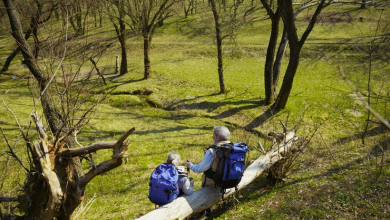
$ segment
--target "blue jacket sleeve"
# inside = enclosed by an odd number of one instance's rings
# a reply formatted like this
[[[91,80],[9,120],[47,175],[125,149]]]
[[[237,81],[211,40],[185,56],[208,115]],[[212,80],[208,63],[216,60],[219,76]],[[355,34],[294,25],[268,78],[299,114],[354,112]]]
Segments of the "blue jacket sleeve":
[[[201,162],[200,163],[195,165],[193,164],[190,165],[191,170],[196,173],[200,173],[204,172],[209,169],[212,165],[213,161],[213,156],[211,152],[212,151],[207,150]]]

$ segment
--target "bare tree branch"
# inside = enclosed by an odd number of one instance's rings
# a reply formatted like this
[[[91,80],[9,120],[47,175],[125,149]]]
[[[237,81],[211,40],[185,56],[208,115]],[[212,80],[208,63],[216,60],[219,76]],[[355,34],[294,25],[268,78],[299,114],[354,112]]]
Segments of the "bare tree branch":
[[[0,129],[3,136],[10,151],[8,153],[14,158],[15,158],[18,163],[23,167],[26,172],[30,172],[29,171],[18,157],[15,153],[13,149],[9,143],[7,138],[1,126],[0,125]]]
[[[0,196],[0,202],[10,202],[19,201],[18,198],[19,197],[6,197]]]
[[[36,125],[36,128],[39,135],[41,139],[46,139],[47,137],[47,135],[45,131],[44,127],[42,123],[39,119],[37,113],[35,113],[31,115],[32,118]]]
[[[104,149],[114,149],[122,145],[126,139],[130,134],[134,132],[135,128],[132,128],[127,132],[116,142],[102,142],[93,144],[85,147],[77,148],[72,148],[66,149],[59,151],[57,155],[60,156],[71,156],[73,157],[80,156],[88,154]]]
[[[79,184],[80,188],[83,188],[96,176],[109,171],[119,166],[123,163],[122,158],[126,156],[126,152],[128,148],[129,142],[125,141],[128,136],[134,132],[135,128],[132,128],[124,134],[116,143],[112,143],[110,148],[112,148],[113,152],[112,159],[104,162],[94,167],[83,176],[79,180]],[[87,147],[84,147],[82,152],[77,152],[78,155],[84,155],[88,152],[93,152],[97,150],[104,149],[100,147],[106,147],[110,145],[106,144],[104,145],[97,146],[92,145]],[[75,152],[67,152],[74,155]]]
[[[319,14],[320,14],[323,9],[324,8],[330,4],[330,2],[326,4],[325,5],[325,0],[321,0],[315,11],[315,12],[312,17],[307,28],[304,33],[303,33],[300,41],[299,42],[300,46],[302,47],[309,35],[312,30],[313,29],[316,22]],[[294,16],[295,18],[295,15]]]
[[[342,66],[340,64],[339,68],[342,78],[354,92],[356,95],[356,96],[361,103],[363,103],[365,109],[372,113],[376,118],[388,128],[390,129],[390,124],[388,120],[386,119],[372,108],[370,106],[364,99],[364,97],[354,85],[347,79],[345,74],[344,73]]]

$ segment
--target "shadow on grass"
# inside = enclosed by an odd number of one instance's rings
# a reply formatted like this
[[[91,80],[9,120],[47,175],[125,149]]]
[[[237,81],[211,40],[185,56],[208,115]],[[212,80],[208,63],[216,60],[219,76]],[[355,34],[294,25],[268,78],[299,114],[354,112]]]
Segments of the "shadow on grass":
[[[134,193],[136,187],[141,183],[146,184],[144,183],[149,183],[149,176],[147,176],[143,178],[138,178],[137,181],[132,181],[125,182],[127,183],[123,185],[120,188],[115,190],[115,193],[121,194],[125,194]],[[144,193],[147,195],[147,192]]]
[[[114,79],[124,76],[122,75],[115,75],[113,76],[107,77],[106,80],[109,80],[111,82],[116,83],[115,85],[104,87],[104,89],[99,90],[95,93],[101,94],[99,93],[105,93],[103,92],[108,91],[112,92],[113,91],[119,87],[126,84],[134,83],[139,82],[144,80],[143,78],[137,79],[133,79],[125,80],[118,82],[113,82]]]
[[[362,137],[362,133],[358,132],[360,133],[356,133],[348,137],[341,138],[331,144],[334,146],[335,145],[342,145],[347,143],[348,142],[363,138]],[[387,127],[383,126],[379,126],[368,130],[365,137],[372,137],[378,135],[383,134],[390,131]]]
[[[214,111],[220,107],[230,105],[236,106],[240,106],[236,108],[232,108],[215,116],[213,116],[210,118],[219,119],[229,117],[245,109],[251,109],[259,107],[260,103],[261,102],[250,100],[243,100],[241,101],[217,101],[215,102],[205,101],[198,103],[193,103],[189,104],[181,105],[178,106],[179,109],[203,110],[207,110],[209,113]],[[202,96],[205,97],[207,96]]]
[[[252,130],[257,127],[261,125],[276,114],[279,112],[272,109],[273,108],[268,108],[264,113],[256,118],[251,122],[244,127],[248,130]]]
[[[133,135],[138,135],[159,134],[164,134],[170,132],[175,132],[187,130],[197,130],[210,131],[210,135],[213,128],[213,125],[207,126],[184,126],[178,125],[178,126],[162,128],[158,128],[141,130],[137,130],[137,127],[136,129],[133,133]],[[103,130],[94,126],[90,124],[89,126],[88,124],[88,130],[85,130],[81,133],[85,134],[89,134],[84,136],[92,137],[90,139],[90,141],[98,139],[96,138],[107,141],[117,138],[120,136],[114,137],[116,135],[123,135],[117,131],[112,131],[108,126],[106,130]],[[165,136],[161,136],[161,138],[173,137],[174,136],[169,136],[163,135]],[[195,136],[199,134],[199,132],[195,134],[192,135],[196,135]],[[123,130],[123,134],[127,131]],[[131,127],[133,126],[128,126]],[[179,136],[182,137],[184,136]]]
[[[244,101],[230,102],[221,103],[224,105],[229,105],[227,104],[234,105],[239,105],[240,107],[230,109],[219,114],[215,116],[211,116],[210,118],[217,119],[222,119],[230,117],[238,113],[243,110],[247,110],[257,108],[260,106],[264,105],[265,102],[263,101],[245,100]]]
[[[173,150],[178,151],[189,148],[191,146],[197,147],[200,145],[192,144],[184,144],[180,146],[176,146],[175,148],[164,148],[158,151],[157,151],[155,147],[150,147],[150,151],[141,153],[133,154],[130,155],[133,157],[137,157],[135,158],[148,156],[161,155],[168,155],[169,152]],[[163,162],[162,160],[161,163]]]
[[[256,118],[251,122],[242,128],[248,132],[249,132],[267,140],[272,140],[272,138],[266,134],[263,133],[255,129],[265,123],[268,119],[272,118],[278,111],[273,110],[270,106],[264,113]]]
[[[200,110],[208,109],[208,105],[204,103],[212,103],[210,102],[193,103],[187,104],[187,102],[193,102],[199,99],[208,97],[212,97],[220,95],[219,93],[214,93],[212,94],[200,96],[196,96],[195,98],[191,99],[184,99],[174,102],[172,102],[168,107],[167,105],[167,109],[202,109]]]
[[[257,107],[264,104],[264,101],[248,100],[230,101],[228,100],[233,98],[227,98],[226,97],[224,101],[219,100],[214,102],[207,101],[199,102],[199,103],[194,101],[198,100],[202,98],[221,96],[227,96],[227,94],[221,93],[212,93],[212,94],[200,96],[196,96],[195,98],[189,99],[183,99],[176,102],[172,102],[168,107],[170,109],[176,109],[207,110],[207,112],[212,112],[222,106],[233,105],[231,106],[246,105],[252,105],[249,107],[245,107],[248,109]],[[234,96],[235,100],[236,99],[246,94],[246,91],[243,91],[243,92]],[[222,117],[225,115],[232,115],[228,113],[230,112],[226,112],[221,115],[218,117]],[[233,109],[229,109],[229,110],[232,114],[234,111]],[[241,107],[237,108],[240,109]]]

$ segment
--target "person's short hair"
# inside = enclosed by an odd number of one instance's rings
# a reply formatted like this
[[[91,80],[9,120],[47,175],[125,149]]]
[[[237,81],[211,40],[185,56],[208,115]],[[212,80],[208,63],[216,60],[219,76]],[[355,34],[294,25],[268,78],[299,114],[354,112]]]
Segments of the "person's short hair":
[[[226,141],[230,139],[230,132],[228,128],[224,126],[215,126],[213,131],[215,135],[219,136],[220,137],[222,141]]]
[[[167,159],[167,163],[175,165],[176,167],[180,165],[181,158],[179,154],[175,152],[173,152],[173,151],[169,153]]]

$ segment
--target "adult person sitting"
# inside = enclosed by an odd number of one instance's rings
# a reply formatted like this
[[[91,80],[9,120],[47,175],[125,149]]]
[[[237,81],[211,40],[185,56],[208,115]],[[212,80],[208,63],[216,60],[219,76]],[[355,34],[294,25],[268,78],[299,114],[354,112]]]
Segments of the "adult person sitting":
[[[206,177],[206,173],[210,168],[214,173],[217,169],[218,164],[216,159],[215,161],[216,155],[216,151],[215,146],[219,146],[225,144],[232,143],[229,141],[230,137],[230,132],[228,128],[224,126],[215,126],[213,130],[213,134],[212,138],[214,143],[206,150],[202,160],[199,164],[193,164],[188,159],[186,163],[187,168],[190,168],[193,172],[198,173],[203,173],[202,178],[202,187],[209,186],[213,187],[217,187],[213,179]],[[211,212],[210,208],[205,210],[204,215],[209,216]]]
[[[217,161],[215,160],[216,156],[216,152],[215,148],[212,147],[215,146],[219,146],[225,144],[232,143],[229,141],[230,137],[230,132],[228,128],[224,126],[215,126],[213,130],[213,134],[212,138],[214,143],[206,150],[202,160],[199,164],[192,164],[192,162],[188,160],[187,161],[186,166],[196,173],[203,173],[202,182],[202,187],[207,186],[215,186],[214,180],[205,176],[204,172],[211,168],[215,173],[218,164],[216,163]]]

